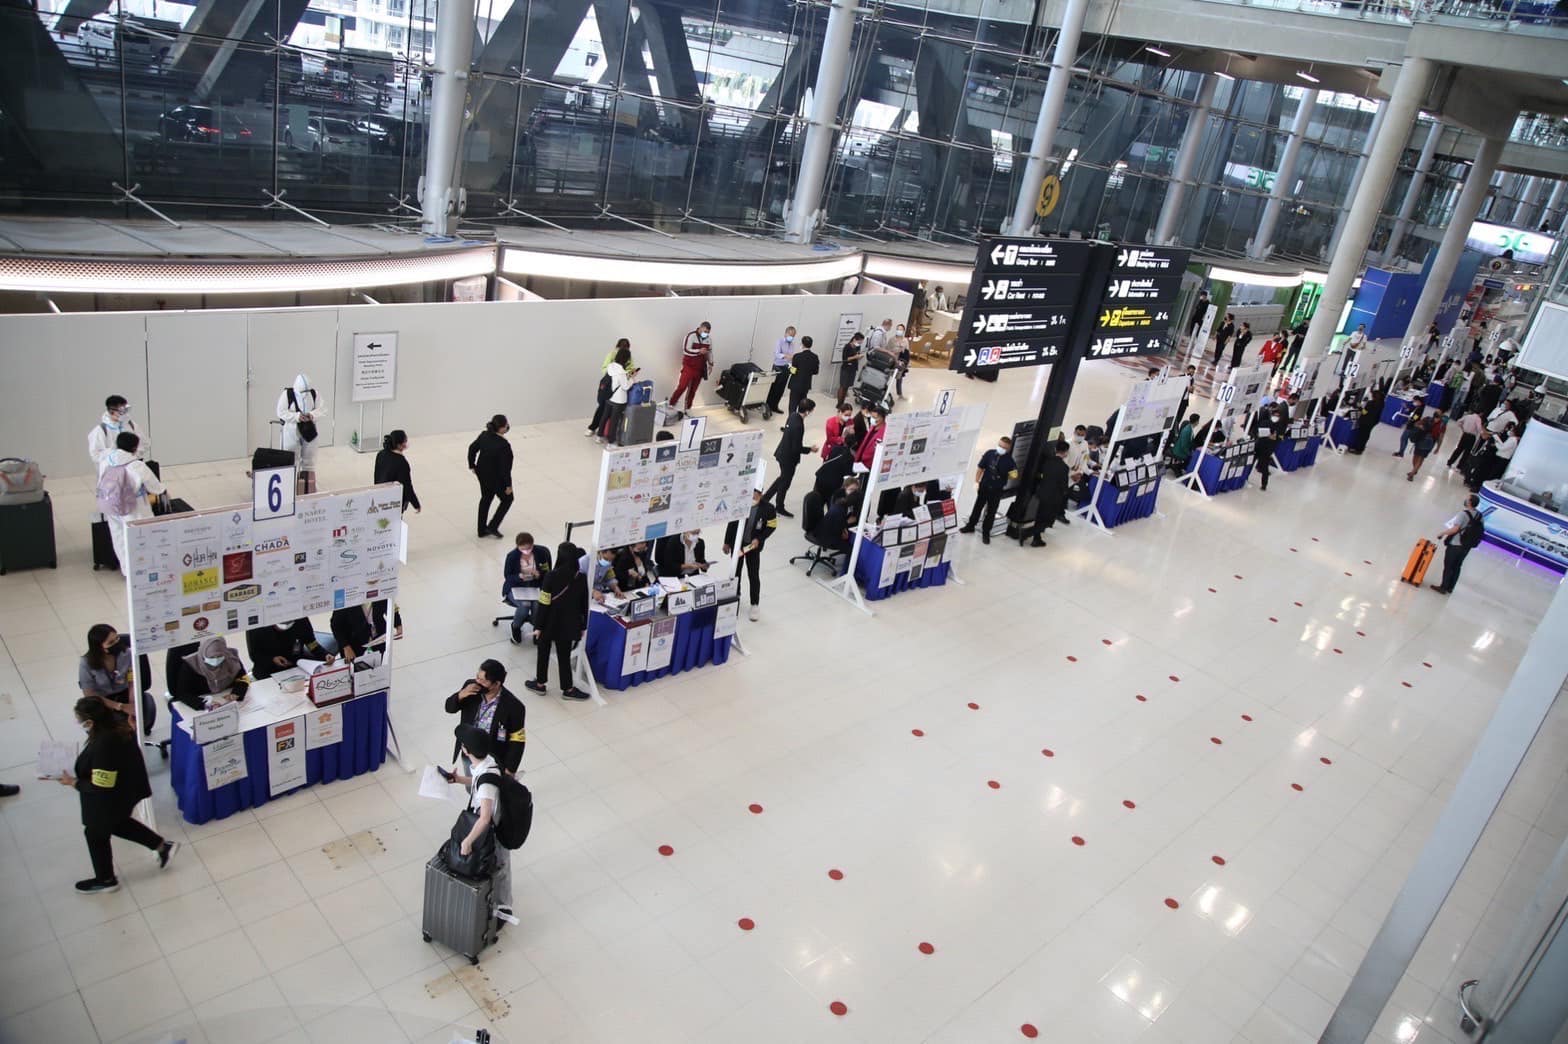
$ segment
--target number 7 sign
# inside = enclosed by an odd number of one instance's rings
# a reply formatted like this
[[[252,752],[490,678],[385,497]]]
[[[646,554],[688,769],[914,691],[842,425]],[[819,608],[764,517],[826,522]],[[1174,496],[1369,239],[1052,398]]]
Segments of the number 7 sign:
[[[296,482],[296,467],[289,466],[269,469],[259,469],[253,472],[253,521],[260,521],[293,516],[295,512]]]

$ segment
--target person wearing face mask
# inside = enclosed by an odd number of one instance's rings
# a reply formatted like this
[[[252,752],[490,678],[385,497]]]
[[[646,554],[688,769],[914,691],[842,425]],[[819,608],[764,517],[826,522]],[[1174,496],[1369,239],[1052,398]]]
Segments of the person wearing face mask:
[[[982,523],[981,534],[983,544],[990,544],[991,531],[1000,501],[1009,482],[1017,479],[1019,472],[1011,452],[1013,443],[1011,437],[1001,436],[995,448],[987,450],[980,459],[976,474],[977,497],[966,524],[960,529],[960,533],[971,534],[975,532],[977,522]]]
[[[680,376],[677,384],[668,401],[668,405],[673,409],[680,409],[677,404],[683,392],[685,393],[685,410],[690,411],[698,387],[707,374],[711,363],[711,324],[705,320],[694,330],[687,334],[682,346]]]
[[[1278,439],[1284,432],[1287,426],[1280,411],[1275,406],[1261,408],[1252,422],[1251,433],[1256,440],[1255,447],[1255,466],[1260,478],[1260,489],[1266,492],[1275,448]]]
[[[485,659],[473,676],[445,700],[445,711],[450,714],[458,714],[462,726],[474,728],[485,734],[491,742],[491,752],[502,770],[511,775],[517,774],[526,744],[526,707],[503,685],[507,675],[506,668],[497,660]],[[461,744],[454,744],[453,760],[457,761],[462,753]],[[463,765],[464,775],[469,774],[470,766],[465,758]]]
[[[115,449],[101,458],[96,496],[97,506],[108,524],[114,554],[118,561],[122,574],[128,575],[127,526],[130,522],[154,517],[153,500],[167,491],[155,473],[138,457],[139,437],[132,432],[122,431],[116,436]]]
[[[792,360],[795,353],[796,328],[792,326],[787,326],[783,336],[776,342],[773,354],[773,380],[766,402],[767,416],[781,412],[781,403],[789,382]]]
[[[709,567],[705,552],[705,543],[700,536],[700,530],[690,530],[681,534],[668,536],[660,539],[655,546],[655,557],[660,577],[681,578],[707,571]]]
[[[79,662],[78,673],[78,686],[83,697],[97,699],[117,715],[128,716],[134,711],[132,660],[129,638],[119,634],[113,626],[106,624],[97,624],[89,629],[87,636],[87,649]]]
[[[613,561],[616,587],[623,592],[641,590],[657,579],[658,571],[647,541],[639,541],[617,551]]]
[[[535,626],[535,641],[539,640],[534,619],[539,591],[543,576],[551,569],[551,557],[548,548],[536,545],[531,533],[521,532],[516,535],[514,549],[507,554],[503,566],[504,574],[502,596],[504,601],[515,609],[511,627],[511,638],[514,645],[522,645],[524,625]]]
[[[839,406],[834,415],[830,416],[825,423],[825,438],[820,452],[824,461],[830,459],[835,448],[844,444],[846,433],[853,430],[855,414],[853,407],[847,403]]]
[[[542,695],[546,693],[551,652],[556,656],[562,699],[582,702],[590,697],[587,693],[575,687],[571,666],[572,646],[586,635],[590,599],[586,580],[579,567],[582,551],[568,541],[558,545],[555,567],[546,577],[542,586],[536,623],[540,636],[537,654],[535,678],[524,681],[525,689]]]
[[[348,606],[334,611],[329,618],[329,628],[341,658],[352,663],[368,651],[375,637],[375,628],[369,608],[366,604]]]
[[[298,472],[298,492],[304,494],[316,492],[316,459],[319,434],[318,423],[326,413],[307,375],[300,373],[295,378],[292,387],[285,388],[278,398],[275,413],[283,423],[282,448],[295,454],[295,461]]]
[[[767,541],[778,527],[777,514],[758,489],[752,493],[752,507],[743,528],[738,520],[729,522],[725,532],[723,550],[727,556],[739,549],[735,573],[737,579],[745,570],[749,581],[750,621],[758,621],[760,614],[760,556]]]
[[[131,408],[124,396],[110,395],[105,401],[105,410],[98,423],[88,432],[88,453],[99,475],[109,464],[107,459],[117,447],[116,441],[120,433],[127,432],[138,436],[137,458],[145,458],[148,452],[148,440],[130,417]],[[119,560],[114,548],[111,524],[103,513],[95,512],[91,519],[91,530],[94,571],[103,568],[119,569]],[[156,476],[158,471],[156,463],[149,462],[149,468]]]
[[[911,359],[911,351],[910,342],[903,325],[899,325],[894,328],[891,344],[891,348],[897,364],[895,379],[895,394],[900,400],[904,399],[903,383],[909,371]]]
[[[840,489],[845,479],[852,475],[855,465],[855,456],[861,439],[851,424],[844,428],[844,439],[832,449],[824,463],[817,469],[814,479],[814,488],[825,504]]]
[[[336,658],[318,643],[311,622],[307,616],[295,620],[252,628],[246,632],[247,652],[253,665],[253,677],[257,680],[265,679],[296,666],[300,660],[317,660],[331,665]]]
[[[505,436],[510,429],[506,415],[495,414],[467,449],[468,469],[475,474],[480,486],[480,496],[477,514],[477,535],[482,538],[488,536],[501,538],[500,526],[514,500],[512,482],[513,453]],[[497,505],[494,515],[490,516],[490,506],[493,500]]]
[[[590,582],[592,600],[603,603],[606,595],[613,594],[619,596],[623,593],[618,585],[614,565],[618,548],[599,548],[593,564],[593,570]]]
[[[244,664],[236,653],[221,636],[212,636],[200,642],[197,651],[183,658],[177,681],[177,690],[172,695],[176,700],[197,711],[207,709],[209,697],[227,693],[235,701],[244,701],[251,679]]]
[[[159,870],[166,868],[180,844],[167,840],[132,816],[137,804],[153,795],[137,739],[128,724],[97,698],[83,696],[73,708],[76,719],[87,738],[71,772],[62,772],[59,782],[78,791],[83,828],[94,875],[75,884],[76,892],[85,895],[115,892],[120,888],[114,867],[111,837],[120,837],[156,853]]]
[[[843,407],[854,385],[865,349],[865,336],[857,331],[844,347],[840,367],[837,407]]]
[[[782,436],[775,450],[774,457],[779,466],[777,475],[763,495],[764,500],[776,498],[778,514],[789,518],[794,514],[786,509],[785,501],[801,458],[816,451],[816,447],[805,444],[805,422],[815,407],[814,399],[806,398],[790,414],[785,424]]]

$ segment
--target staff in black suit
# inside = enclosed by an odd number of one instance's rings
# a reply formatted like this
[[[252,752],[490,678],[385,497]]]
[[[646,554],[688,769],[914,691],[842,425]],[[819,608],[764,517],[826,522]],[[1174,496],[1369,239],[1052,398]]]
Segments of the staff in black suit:
[[[759,620],[760,584],[760,556],[767,541],[778,526],[777,515],[773,507],[760,492],[753,490],[752,507],[742,528],[739,520],[731,521],[726,528],[723,550],[727,556],[738,549],[735,576],[739,577],[743,569],[748,575],[750,607],[749,620]]]
[[[804,444],[805,419],[815,408],[813,399],[807,398],[794,405],[784,425],[783,434],[773,456],[779,466],[779,473],[763,495],[763,501],[776,498],[778,515],[793,517],[793,513],[787,510],[785,500],[801,457],[816,451],[816,447]]]
[[[589,694],[575,687],[571,666],[572,646],[586,634],[590,601],[586,579],[579,570],[579,559],[584,552],[569,542],[562,542],[557,549],[554,568],[545,578],[536,615],[536,627],[540,636],[535,677],[524,682],[525,688],[540,695],[546,692],[550,655],[553,649],[557,659],[561,698],[573,701],[588,700]]]
[[[807,398],[811,390],[813,381],[820,369],[820,360],[813,348],[813,339],[807,335],[800,338],[800,347],[791,358],[789,383],[790,397],[789,410],[793,414],[801,402]]]
[[[481,493],[477,516],[477,536],[501,538],[500,526],[514,499],[511,476],[513,460],[512,450],[504,437],[509,430],[509,424],[505,415],[497,414],[487,423],[485,428],[470,445],[467,452],[468,467],[478,478]],[[498,503],[493,517],[488,516],[492,499]]]
[[[1037,505],[1035,517],[1029,536],[1030,547],[1047,546],[1042,537],[1043,530],[1052,526],[1065,509],[1068,498],[1070,479],[1066,458],[1071,448],[1067,441],[1058,440],[1054,445],[1054,453],[1045,456],[1039,466],[1038,481],[1035,490]],[[1024,543],[1024,536],[1020,534],[1020,545]]]
[[[412,485],[410,465],[404,455],[409,441],[405,431],[397,429],[384,436],[382,450],[378,452],[374,464],[373,480],[376,484],[396,482],[401,485],[403,492],[402,510],[406,511],[411,505],[418,514],[422,508]]]
[[[1216,340],[1216,346],[1214,358],[1214,366],[1219,367],[1226,345],[1234,335],[1236,331],[1236,327],[1233,314],[1227,312],[1224,317],[1224,321],[1219,330]]]
[[[660,577],[681,578],[700,572],[706,572],[709,567],[705,552],[705,543],[699,536],[700,530],[691,530],[681,534],[673,534],[662,538],[655,544],[654,555]]]

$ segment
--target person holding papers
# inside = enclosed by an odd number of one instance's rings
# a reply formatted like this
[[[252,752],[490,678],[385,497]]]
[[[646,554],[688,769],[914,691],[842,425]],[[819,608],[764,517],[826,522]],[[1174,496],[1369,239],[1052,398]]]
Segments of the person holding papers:
[[[209,697],[227,693],[234,701],[243,701],[251,681],[246,668],[236,652],[228,646],[222,636],[211,636],[201,642],[196,652],[183,657],[177,681],[177,690],[172,694],[175,699],[196,710],[206,710]]]
[[[631,545],[620,548],[616,553],[612,564],[617,592],[621,593],[641,590],[657,580],[659,571],[647,541],[639,541]]]
[[[318,643],[311,622],[307,616],[292,621],[252,628],[246,632],[247,651],[254,667],[253,676],[257,681],[294,667],[302,660],[315,660],[330,664],[336,659]]]
[[[752,490],[752,508],[741,530],[739,521],[731,521],[726,528],[723,549],[727,556],[737,547],[737,534],[739,534],[739,554],[735,574],[738,579],[744,568],[749,580],[750,621],[758,621],[760,614],[760,556],[767,540],[778,527],[777,511],[764,499],[762,490]]]
[[[700,530],[692,530],[676,535],[671,535],[660,539],[654,547],[659,577],[681,578],[707,571],[709,567],[705,552],[705,543],[700,536]]]
[[[504,601],[515,608],[511,629],[511,640],[514,645],[522,645],[523,637],[522,628],[526,625],[534,627],[537,642],[537,625],[533,617],[543,576],[551,569],[551,557],[548,549],[536,545],[531,533],[521,532],[516,536],[514,549],[507,554],[503,565],[504,577],[502,595]]]

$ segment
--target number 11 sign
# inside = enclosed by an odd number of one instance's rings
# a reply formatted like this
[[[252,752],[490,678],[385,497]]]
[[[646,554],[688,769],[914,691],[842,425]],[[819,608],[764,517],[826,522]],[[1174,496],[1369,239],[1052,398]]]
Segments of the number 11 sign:
[[[295,512],[296,482],[296,469],[293,465],[285,467],[255,470],[253,474],[253,520],[258,521],[294,516]]]

